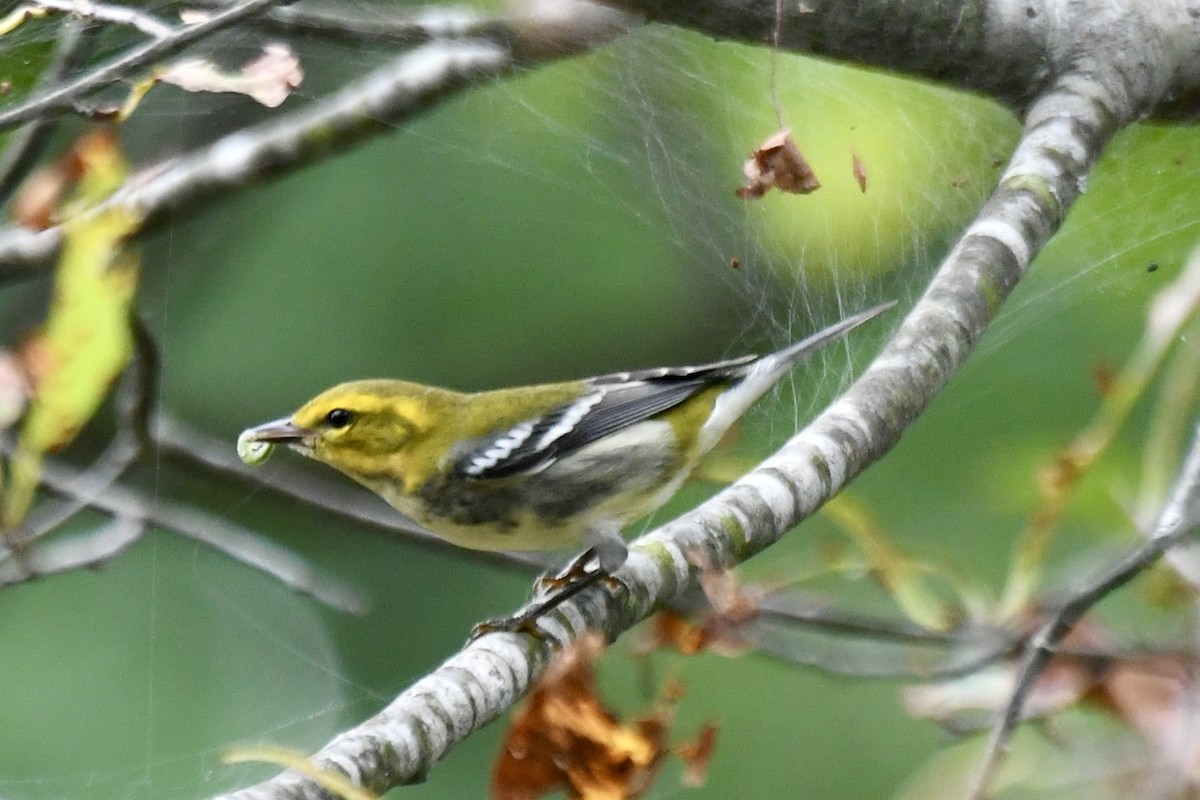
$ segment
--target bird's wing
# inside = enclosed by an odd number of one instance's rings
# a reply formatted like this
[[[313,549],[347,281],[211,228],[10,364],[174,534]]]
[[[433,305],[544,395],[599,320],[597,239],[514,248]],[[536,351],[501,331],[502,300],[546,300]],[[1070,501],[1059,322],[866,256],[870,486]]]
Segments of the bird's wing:
[[[474,479],[499,478],[546,468],[564,455],[679,405],[709,385],[738,377],[755,356],[746,357],[695,367],[677,367],[611,374],[592,379],[587,393],[575,400],[552,409],[543,416],[531,419],[476,441],[455,463],[457,474]]]
[[[599,386],[646,381],[670,382],[681,379],[703,379],[711,381],[735,377],[745,372],[744,368],[759,358],[757,355],[746,355],[737,358],[695,366],[664,367],[627,372],[614,373],[593,378],[590,383]]]

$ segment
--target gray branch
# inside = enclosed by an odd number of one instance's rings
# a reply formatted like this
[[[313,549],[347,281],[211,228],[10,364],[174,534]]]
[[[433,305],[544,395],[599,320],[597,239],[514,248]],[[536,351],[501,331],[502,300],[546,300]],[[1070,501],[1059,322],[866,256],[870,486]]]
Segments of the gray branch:
[[[1186,0],[1115,0],[1111,2],[1064,0],[954,0],[934,3],[915,0],[808,0],[780,3],[775,0],[704,0],[695,3],[672,0],[608,0],[612,5],[645,14],[649,20],[700,31],[716,38],[762,45],[773,41],[778,23],[781,48],[926,78],[957,88],[980,92],[1023,112],[1067,73],[1084,78],[1116,69],[1128,86],[1157,84],[1153,94],[1133,93],[1129,99],[1140,104],[1139,113],[1163,120],[1194,119],[1200,112],[1200,8]],[[777,5],[783,14],[777,24]]]

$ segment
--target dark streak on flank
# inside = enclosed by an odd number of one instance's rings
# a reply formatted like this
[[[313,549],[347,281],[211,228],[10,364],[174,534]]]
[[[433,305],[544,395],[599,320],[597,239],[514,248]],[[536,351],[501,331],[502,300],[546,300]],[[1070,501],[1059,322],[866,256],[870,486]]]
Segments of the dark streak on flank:
[[[452,473],[442,474],[421,489],[420,498],[431,515],[449,520],[457,525],[496,525],[509,531],[518,525],[520,512],[528,511],[548,525],[557,525],[586,512],[600,500],[629,491],[649,491],[659,484],[664,476],[676,467],[658,444],[633,444],[619,450],[590,454],[586,450],[577,451],[568,462],[554,464],[540,473],[520,475],[513,479],[471,479]]]

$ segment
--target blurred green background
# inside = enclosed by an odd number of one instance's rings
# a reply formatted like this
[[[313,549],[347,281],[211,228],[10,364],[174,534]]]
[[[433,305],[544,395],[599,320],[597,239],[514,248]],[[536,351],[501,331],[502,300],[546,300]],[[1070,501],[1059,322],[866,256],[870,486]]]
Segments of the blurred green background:
[[[769,96],[769,52],[651,27],[596,53],[467,93],[373,143],[175,221],[146,244],[139,304],[162,346],[162,406],[230,444],[245,426],[280,416],[332,382],[388,375],[473,390],[626,368],[713,359],[780,345],[849,312],[893,296],[909,306],[998,173],[1020,129],[1011,114],[977,98],[828,63],[781,56],[778,81],[786,120],[825,187],[809,197],[772,196],[750,205],[734,197],[743,158],[777,127]],[[162,462],[138,473],[145,492],[195,503],[285,545],[363,593],[371,609],[361,618],[331,611],[196,543],[159,531],[104,567],[5,589],[0,600],[0,798],[195,798],[247,784],[275,768],[220,765],[219,754],[235,744],[272,744],[308,751],[376,709],[459,647],[473,623],[516,607],[528,592],[529,575],[347,524],[274,496]],[[1139,335],[1148,299],[1176,275],[1200,231],[1200,137],[1195,130],[1140,127],[1118,137],[1061,233],[1034,266],[967,367],[895,450],[851,488],[898,545],[954,568],[988,592],[999,588],[1009,550],[1035,496],[1035,470],[1087,420],[1097,401],[1093,366],[1122,363]],[[678,676],[688,691],[679,706],[675,739],[687,738],[707,719],[722,727],[706,787],[684,790],[669,766],[648,797],[890,797],[949,740],[931,724],[904,716],[894,684],[833,678],[757,656],[632,657],[624,640],[602,660],[601,685],[616,708],[639,713],[667,677]],[[764,455],[849,381],[876,349],[898,314],[815,360],[747,423],[735,447],[744,456]],[[1133,536],[1119,499],[1137,480],[1145,402],[1110,455],[1083,488],[1054,553],[1054,564],[1070,565],[1082,548],[1113,547]],[[164,157],[264,113],[238,98],[189,96],[160,87],[124,132],[128,149],[141,162]],[[503,729],[501,721],[458,747],[424,784],[393,793],[416,798],[482,796]],[[284,109],[316,97],[385,53],[299,41],[309,77]],[[749,568],[750,576],[808,572],[837,529],[818,516]],[[8,286],[0,296],[9,343],[38,321],[43,283]],[[697,484],[656,517],[667,520],[714,489]],[[868,191],[861,193],[851,173],[852,152],[867,169]],[[820,584],[837,593],[849,579]]]

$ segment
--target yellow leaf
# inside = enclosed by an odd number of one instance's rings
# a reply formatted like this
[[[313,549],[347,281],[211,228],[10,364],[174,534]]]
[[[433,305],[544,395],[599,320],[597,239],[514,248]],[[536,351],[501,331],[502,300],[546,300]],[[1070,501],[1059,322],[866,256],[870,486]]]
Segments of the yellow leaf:
[[[138,214],[118,207],[96,212],[88,211],[122,184],[128,170],[111,133],[91,133],[76,144],[74,154],[81,166],[81,177],[64,224],[64,237],[50,309],[43,329],[26,345],[23,356],[35,386],[8,471],[9,482],[4,493],[0,529],[11,530],[25,517],[37,489],[43,455],[66,446],[100,406],[112,383],[128,362],[132,349],[129,314],[138,279],[138,257],[121,249],[140,223]]]
[[[42,18],[48,13],[46,9],[30,4],[22,4],[0,19],[0,37],[14,30],[30,19]]]
[[[119,109],[117,116],[118,121],[123,122],[130,118],[144,97],[159,80],[157,73],[152,73],[150,76],[134,81],[130,88],[129,94]]]

